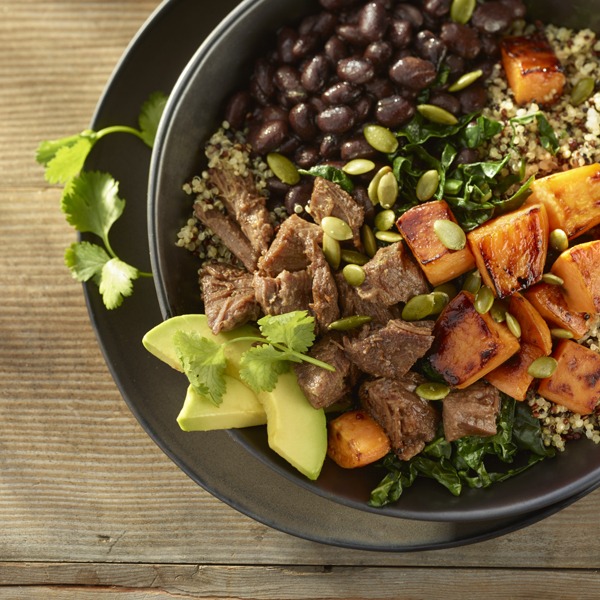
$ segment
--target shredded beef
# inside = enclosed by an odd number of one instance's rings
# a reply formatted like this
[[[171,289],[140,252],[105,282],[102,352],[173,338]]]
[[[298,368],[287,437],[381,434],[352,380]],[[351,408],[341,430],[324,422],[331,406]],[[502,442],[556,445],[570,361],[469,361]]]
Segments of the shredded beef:
[[[253,281],[255,297],[265,315],[278,315],[298,310],[307,310],[312,297],[311,284],[311,278],[307,270],[292,272],[284,270],[275,277],[255,272]]]
[[[323,332],[327,330],[328,325],[339,318],[338,295],[337,287],[329,266],[321,248],[315,239],[311,239],[307,242],[306,253],[309,260],[308,272],[312,275],[312,300],[309,306],[310,310],[315,317],[317,327],[319,332]]]

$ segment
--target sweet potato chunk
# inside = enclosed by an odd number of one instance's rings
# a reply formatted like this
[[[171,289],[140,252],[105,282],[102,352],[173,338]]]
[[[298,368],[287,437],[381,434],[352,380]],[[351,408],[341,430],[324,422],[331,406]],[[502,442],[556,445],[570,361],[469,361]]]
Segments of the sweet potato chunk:
[[[547,215],[544,205],[540,204],[526,205],[513,212],[494,218],[468,233],[467,238],[484,283],[491,288],[497,297],[503,298],[522,290],[539,281],[542,277],[547,253],[549,232]]]
[[[447,248],[441,243],[434,230],[434,221],[441,219],[456,221],[447,203],[443,200],[424,203],[411,208],[398,219],[397,226],[430,283],[435,286],[448,281],[474,268],[475,264],[473,256],[468,247],[454,251]]]
[[[548,215],[550,230],[559,228],[565,231],[570,240],[588,231],[600,222],[600,164],[592,164],[557,173],[538,179],[531,184],[532,193],[527,200],[527,204],[541,203],[545,205]]]
[[[585,336],[589,329],[590,323],[589,315],[586,313],[576,312],[569,309],[564,292],[562,287],[555,285],[548,284],[541,282],[524,291],[524,295],[545,320],[552,326],[570,331],[575,339],[579,339]]]
[[[552,340],[549,327],[540,314],[530,302],[525,297],[518,293],[510,297],[508,310],[519,322],[521,329],[521,336],[520,340],[522,344],[528,344],[536,346],[542,350],[543,354],[548,355],[552,350]]]
[[[552,273],[564,279],[564,287],[567,303],[572,310],[581,312],[594,313],[600,312],[600,239],[569,248],[560,255],[551,268]]]
[[[541,396],[574,412],[582,415],[591,414],[600,400],[600,355],[592,350],[577,343],[569,340],[561,340],[552,355],[558,362],[557,369],[551,377],[540,381],[538,392]]]
[[[524,104],[534,101],[542,105],[550,105],[557,101],[561,95],[566,81],[561,65],[552,48],[544,36],[538,33],[530,36],[511,37],[504,39],[501,45],[502,62],[510,87],[513,92],[517,104]]]
[[[328,424],[328,444],[327,455],[342,468],[354,468],[364,466],[382,458],[391,450],[390,441],[383,429],[368,413],[362,410],[353,410],[342,414]]]
[[[509,358],[519,350],[520,344],[504,324],[495,322],[489,314],[479,314],[474,307],[474,296],[466,291],[462,291],[447,305],[436,322],[434,329],[434,341],[429,358],[431,365],[446,381],[449,385],[462,389],[482,378]]]

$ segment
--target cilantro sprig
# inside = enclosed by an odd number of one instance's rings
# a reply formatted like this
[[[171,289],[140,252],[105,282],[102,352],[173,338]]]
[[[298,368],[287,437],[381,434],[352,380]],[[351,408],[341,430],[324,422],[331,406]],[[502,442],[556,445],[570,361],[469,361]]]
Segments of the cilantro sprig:
[[[242,354],[239,371],[241,380],[256,392],[273,390],[276,386],[279,375],[288,371],[291,363],[307,362],[330,371],[335,371],[335,367],[305,354],[315,341],[314,318],[305,311],[295,311],[280,315],[263,317],[257,322],[262,336],[246,336],[235,338],[221,344],[192,332],[179,331],[174,334],[173,341],[177,356],[184,372],[193,388],[200,394],[207,397],[217,406],[221,404],[226,388],[226,381],[224,377],[227,365],[225,349],[229,344],[245,341],[256,342],[254,346]]]
[[[110,174],[94,171],[84,171],[85,162],[93,148],[102,138],[115,133],[133,134],[151,148],[154,143],[157,129],[167,98],[160,92],[155,92],[143,103],[138,120],[138,129],[124,124],[109,126],[96,131],[87,129],[78,134],[39,143],[36,153],[36,161],[45,168],[44,176],[49,184],[64,184],[61,207],[68,223],[80,233],[89,233],[98,237],[102,244],[85,241],[73,243],[65,250],[65,263],[75,279],[81,282],[92,281],[97,285],[106,308],[113,309],[121,305],[125,297],[130,296],[133,290],[133,281],[140,277],[151,277],[150,273],[143,272],[119,258],[110,243],[109,235],[112,227],[124,212],[126,202],[118,194],[119,184]]]

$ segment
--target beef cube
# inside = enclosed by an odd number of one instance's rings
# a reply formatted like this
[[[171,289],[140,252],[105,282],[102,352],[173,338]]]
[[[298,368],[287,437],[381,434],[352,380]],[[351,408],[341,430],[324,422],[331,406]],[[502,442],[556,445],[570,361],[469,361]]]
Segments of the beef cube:
[[[307,270],[294,272],[282,271],[276,278],[256,272],[253,280],[254,292],[256,300],[266,315],[278,315],[298,310],[309,310],[309,305],[312,299],[311,278]]]
[[[309,307],[316,320],[317,328],[319,332],[323,332],[327,330],[328,325],[339,318],[338,291],[335,281],[329,266],[321,248],[315,239],[307,240],[306,254],[309,260],[309,264],[308,271],[312,279],[312,300]]]
[[[452,391],[443,401],[443,425],[446,440],[450,442],[465,436],[491,436],[497,433],[496,422],[498,413],[500,409],[500,393],[495,387],[483,382],[478,382],[464,389]]]
[[[243,269],[222,263],[206,263],[200,273],[200,282],[205,312],[209,326],[215,335],[222,331],[229,331],[250,321],[256,321],[260,315],[260,308],[255,299],[252,275]]]
[[[426,353],[433,342],[433,322],[410,323],[399,319],[395,319],[388,322],[385,326],[373,325],[365,326],[356,337],[344,337],[344,349],[349,359],[362,371],[376,377],[383,377],[393,379],[402,377],[409,371],[416,361]]]
[[[408,460],[420,453],[428,442],[434,439],[440,418],[438,411],[433,407],[431,403],[419,397],[414,391],[419,384],[426,381],[415,373],[410,372],[404,378],[394,380],[386,378],[381,378],[363,383],[359,391],[359,396],[364,407],[381,426],[389,437],[393,450],[400,460]]]

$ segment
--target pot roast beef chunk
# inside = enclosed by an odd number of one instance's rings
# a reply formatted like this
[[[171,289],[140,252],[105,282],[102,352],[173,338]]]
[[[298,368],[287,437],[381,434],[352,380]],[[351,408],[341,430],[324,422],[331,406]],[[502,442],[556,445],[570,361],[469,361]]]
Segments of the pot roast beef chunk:
[[[314,183],[313,189],[308,210],[316,223],[320,224],[323,218],[329,216],[333,216],[343,220],[349,225],[353,233],[353,242],[356,248],[362,249],[362,244],[360,234],[360,229],[364,221],[365,212],[364,207],[357,203],[352,196],[345,191],[337,184],[321,177],[316,177]]]
[[[384,377],[392,379],[399,378],[405,375],[419,358],[425,354],[433,342],[432,330],[433,322],[410,323],[399,319],[389,321],[384,327],[377,325],[364,326],[356,337],[345,336],[343,343],[345,351],[349,359],[362,371],[376,377]]]
[[[242,264],[251,272],[255,270],[259,256],[254,250],[248,239],[243,233],[237,223],[231,218],[209,204],[201,203],[196,202],[194,206],[194,214],[204,226],[219,237],[223,243]]]
[[[309,351],[308,355],[329,364],[335,368],[334,373],[318,366],[305,362],[295,364],[294,367],[300,387],[313,407],[318,409],[328,407],[341,400],[349,393],[354,382],[354,370],[343,349],[338,336],[330,334],[323,336]]]
[[[408,460],[422,451],[426,444],[435,437],[439,420],[439,415],[436,409],[431,404],[414,393],[417,385],[426,381],[415,373],[409,372],[404,378],[395,380],[382,378],[363,383],[359,391],[360,398],[364,407],[381,426],[389,437],[393,450],[400,460]]]
[[[205,264],[200,273],[200,282],[205,312],[209,326],[215,335],[222,331],[228,331],[251,321],[256,321],[260,315],[260,308],[256,301],[253,286],[253,276],[243,269],[222,263],[213,262]]]
[[[217,168],[209,169],[209,179],[218,190],[221,199],[228,213],[239,225],[243,233],[249,241],[256,255],[260,256],[266,252],[273,235],[273,228],[271,224],[269,213],[266,207],[266,199],[257,189],[253,176],[249,173],[243,175],[236,173],[233,167],[222,161]]]
[[[496,426],[497,416],[500,409],[500,392],[494,387],[484,382],[478,382],[464,389],[452,391],[443,401],[443,425],[446,440],[450,442],[465,436],[490,436],[496,434],[497,430]]]
[[[308,310],[312,297],[312,287],[311,278],[307,270],[291,272],[284,270],[275,277],[264,275],[259,272],[254,273],[253,283],[255,298],[265,315],[278,315],[298,310]]]
[[[386,247],[380,248],[372,259],[363,266],[366,277],[364,283],[356,289],[362,299],[390,306],[401,302],[405,302],[415,295],[429,293],[429,285],[420,267],[415,263],[410,254],[402,242],[396,242]]]

